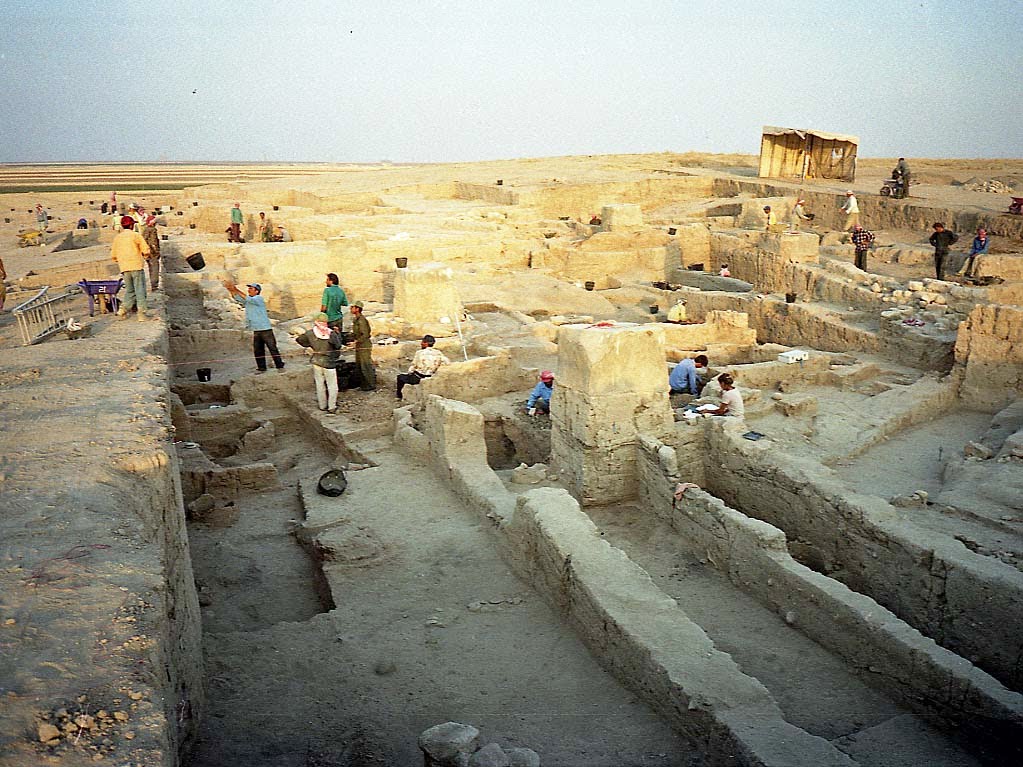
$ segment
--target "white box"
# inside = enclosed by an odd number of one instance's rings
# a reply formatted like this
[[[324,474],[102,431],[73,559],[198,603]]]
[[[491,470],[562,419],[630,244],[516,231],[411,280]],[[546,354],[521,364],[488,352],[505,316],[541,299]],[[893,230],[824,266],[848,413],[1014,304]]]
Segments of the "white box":
[[[778,356],[778,360],[783,363],[790,364],[807,360],[810,356],[806,350],[794,349],[788,351],[780,353]]]

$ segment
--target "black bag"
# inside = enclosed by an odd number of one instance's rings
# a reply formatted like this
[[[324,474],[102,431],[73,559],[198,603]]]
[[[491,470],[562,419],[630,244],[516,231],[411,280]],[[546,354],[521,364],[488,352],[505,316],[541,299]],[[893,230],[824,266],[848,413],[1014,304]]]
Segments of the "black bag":
[[[356,363],[340,360],[336,369],[338,388],[342,391],[362,386],[363,380],[359,367]]]

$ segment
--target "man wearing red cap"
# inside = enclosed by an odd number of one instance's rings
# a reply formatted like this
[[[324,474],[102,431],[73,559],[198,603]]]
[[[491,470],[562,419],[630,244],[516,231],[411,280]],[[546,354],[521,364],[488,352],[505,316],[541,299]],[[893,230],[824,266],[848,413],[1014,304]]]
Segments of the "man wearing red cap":
[[[539,412],[550,415],[550,401],[553,389],[554,375],[550,370],[543,370],[540,375],[540,380],[536,385],[532,391],[526,405],[527,411],[530,416],[534,416]]]
[[[117,234],[112,243],[112,257],[117,263],[125,283],[125,293],[117,316],[124,318],[137,304],[138,310],[138,318],[141,322],[146,319],[147,299],[145,268],[145,258],[150,255],[150,249],[141,235],[134,230],[135,222],[132,217],[126,215],[121,218],[122,231]]]

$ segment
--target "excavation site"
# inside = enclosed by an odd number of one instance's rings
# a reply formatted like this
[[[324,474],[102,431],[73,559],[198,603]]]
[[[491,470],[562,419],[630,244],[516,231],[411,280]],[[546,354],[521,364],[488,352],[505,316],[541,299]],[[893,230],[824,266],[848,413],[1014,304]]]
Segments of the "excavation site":
[[[854,174],[799,178],[754,156],[658,153],[425,165],[198,166],[167,171],[159,166],[0,167],[0,256],[7,280],[0,318],[0,766],[161,767],[998,767],[1023,763],[1023,216],[1005,210],[1006,195],[976,180],[1023,173],[1023,161],[915,160],[908,197],[887,182],[894,160],[859,158]],[[936,267],[933,223],[960,237]],[[142,242],[148,255],[134,267],[117,258],[122,244]],[[967,256],[977,230],[985,230],[982,253]]]

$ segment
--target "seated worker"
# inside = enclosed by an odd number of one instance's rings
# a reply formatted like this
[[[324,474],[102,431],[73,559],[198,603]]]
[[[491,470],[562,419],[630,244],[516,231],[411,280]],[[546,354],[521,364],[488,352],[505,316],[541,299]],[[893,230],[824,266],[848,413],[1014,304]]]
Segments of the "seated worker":
[[[977,235],[972,242],[971,249],[967,255],[967,259],[964,264],[964,268],[960,273],[967,277],[974,277],[974,272],[975,260],[977,256],[987,254],[989,250],[990,240],[984,227],[977,230]]]
[[[533,389],[526,403],[527,412],[530,416],[534,416],[539,412],[550,415],[550,401],[553,389],[554,375],[550,370],[543,370],[540,375],[540,380]]]
[[[292,238],[290,234],[286,228],[282,225],[277,225],[277,233],[274,238],[274,241],[279,242],[292,242]]]
[[[710,415],[724,415],[740,417],[744,417],[744,404],[741,395],[738,390],[734,385],[734,380],[731,375],[726,373],[721,375],[717,378],[722,390],[720,406],[715,410],[709,412]]]
[[[672,370],[669,376],[670,389],[672,394],[684,393],[699,396],[704,386],[704,382],[700,374],[706,374],[709,362],[707,356],[702,354],[692,358],[687,358],[680,361]]]
[[[777,215],[773,212],[771,206],[764,206],[763,211],[766,217],[765,231],[771,231],[777,224]]]
[[[719,277],[731,277],[730,271],[727,263],[723,263],[719,271]]]
[[[596,214],[592,214],[588,224],[593,225],[601,225],[602,221],[600,217]]]
[[[421,339],[421,347],[414,356],[407,373],[398,375],[396,379],[396,399],[403,399],[402,391],[405,385],[418,385],[423,379],[431,377],[442,366],[451,362],[442,352],[433,348],[436,342],[436,338],[428,334]]]
[[[86,218],[80,218],[77,223],[76,229],[88,229],[88,222]]]
[[[679,298],[676,302],[669,310],[667,314],[667,322],[675,324],[686,324],[687,320],[685,301],[683,298]]]

